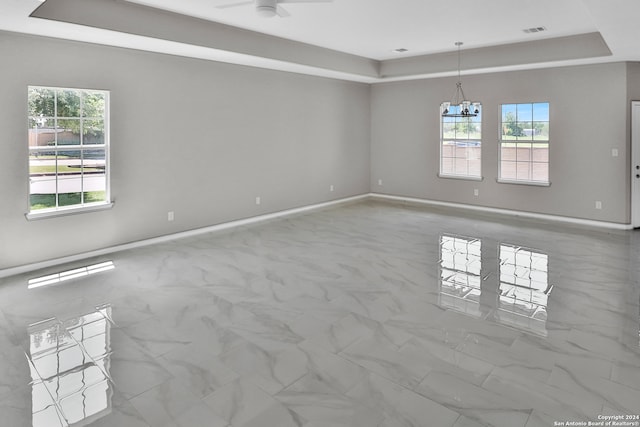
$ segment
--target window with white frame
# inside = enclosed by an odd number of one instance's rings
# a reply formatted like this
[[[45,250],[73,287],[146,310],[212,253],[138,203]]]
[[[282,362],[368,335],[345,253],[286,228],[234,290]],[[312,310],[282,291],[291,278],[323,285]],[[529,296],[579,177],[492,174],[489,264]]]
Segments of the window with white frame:
[[[96,206],[110,203],[108,175],[109,171],[108,152],[109,140],[108,129],[109,95],[108,91],[64,88],[29,86],[28,91],[28,137],[30,190],[29,214],[36,214]]]
[[[479,114],[474,117],[446,117],[442,116],[443,107],[441,105],[441,116],[440,121],[441,125],[440,168],[440,176],[445,177],[480,179],[481,175],[482,118],[482,107],[478,103]],[[451,105],[448,112],[455,115],[460,107]]]
[[[501,109],[500,136],[500,163],[499,180],[505,182],[512,182],[549,185],[549,103],[538,103],[502,104]]]

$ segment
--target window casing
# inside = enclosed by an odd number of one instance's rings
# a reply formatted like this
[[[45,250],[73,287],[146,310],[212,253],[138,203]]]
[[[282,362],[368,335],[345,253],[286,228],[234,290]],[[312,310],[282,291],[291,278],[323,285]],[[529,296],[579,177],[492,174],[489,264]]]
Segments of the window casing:
[[[518,104],[503,104],[501,107],[499,165],[499,181],[539,185],[549,185],[549,103],[522,103]]]
[[[439,109],[441,114],[440,121],[440,170],[439,177],[455,178],[481,179],[482,117],[482,106],[478,105],[480,112],[476,117],[442,117],[443,106]],[[457,113],[459,106],[449,106],[450,113]]]
[[[109,91],[29,86],[28,91],[28,138],[29,160],[29,215],[38,216],[54,213],[63,213],[94,208],[110,204],[109,183],[109,125],[108,121],[109,103]]]

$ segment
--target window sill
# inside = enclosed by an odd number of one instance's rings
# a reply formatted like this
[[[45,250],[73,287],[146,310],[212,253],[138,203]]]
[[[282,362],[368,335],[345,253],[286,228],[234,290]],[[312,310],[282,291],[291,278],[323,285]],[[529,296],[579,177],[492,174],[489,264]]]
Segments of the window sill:
[[[53,210],[45,210],[32,212],[25,214],[26,219],[30,221],[72,215],[86,213],[111,209],[115,203],[111,202],[106,202],[104,203],[90,204],[79,207],[75,206],[64,208],[60,208]]]
[[[525,185],[532,186],[545,187],[549,187],[551,186],[551,182],[547,182],[525,181],[505,180],[503,179],[496,179],[496,182],[503,184]]]
[[[485,179],[482,177],[477,177],[458,175],[449,175],[437,174],[438,178],[447,179],[467,180],[470,181],[482,181]]]

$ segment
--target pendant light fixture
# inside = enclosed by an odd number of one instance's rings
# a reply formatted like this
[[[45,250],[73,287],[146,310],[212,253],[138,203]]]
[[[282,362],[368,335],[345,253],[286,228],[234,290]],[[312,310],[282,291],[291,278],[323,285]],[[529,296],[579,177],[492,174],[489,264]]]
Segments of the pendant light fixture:
[[[463,42],[456,42],[455,44],[458,49],[458,80],[456,85],[456,89],[452,98],[451,102],[442,102],[442,117],[476,117],[479,113],[480,102],[473,102],[466,100],[462,86],[460,75],[460,48],[463,44]],[[457,109],[451,107],[458,107]]]

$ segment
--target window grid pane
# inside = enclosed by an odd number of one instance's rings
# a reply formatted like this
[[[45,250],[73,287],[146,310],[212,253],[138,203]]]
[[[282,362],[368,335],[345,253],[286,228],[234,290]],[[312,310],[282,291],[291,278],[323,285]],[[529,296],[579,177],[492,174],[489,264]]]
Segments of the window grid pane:
[[[478,116],[469,118],[447,117],[441,117],[441,138],[440,161],[440,174],[447,176],[481,178],[481,150],[482,124],[481,107],[479,107],[480,111]],[[458,111],[459,106],[451,106],[450,111],[454,113]]]
[[[549,103],[523,103],[521,104],[502,104],[501,109],[500,138],[500,179],[528,183],[526,182],[549,183]]]
[[[107,175],[108,177],[107,163],[108,150],[107,127],[108,92],[91,90],[55,88],[29,87],[28,92],[28,137],[30,180],[30,212],[45,210],[55,210],[62,207],[76,206],[81,207],[89,203],[105,203],[109,201]]]

